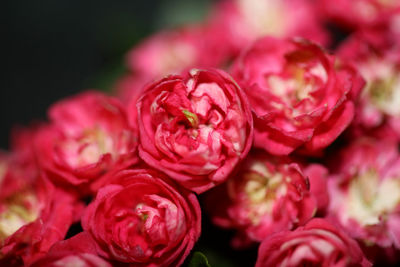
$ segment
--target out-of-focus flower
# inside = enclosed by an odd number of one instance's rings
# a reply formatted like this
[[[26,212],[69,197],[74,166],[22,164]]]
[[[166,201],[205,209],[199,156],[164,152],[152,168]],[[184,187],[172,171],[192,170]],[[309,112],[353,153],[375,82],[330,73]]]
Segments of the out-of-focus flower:
[[[339,229],[324,219],[315,218],[309,222],[303,227],[298,227],[294,232],[283,231],[266,238],[259,247],[258,256],[256,267],[262,267],[285,266],[289,267],[304,266],[321,266],[344,267],[368,267],[373,266],[365,257],[356,241],[351,238],[343,231]]]
[[[200,226],[201,222],[200,207],[195,194],[171,183],[161,172],[149,170],[138,169],[134,170],[124,170],[116,174],[110,183],[99,190],[95,200],[89,205],[82,221],[83,228],[95,240],[97,253],[106,258],[132,264],[136,266],[178,266],[182,264],[200,235]]]
[[[75,218],[74,213],[77,207],[73,196],[55,188],[45,177],[39,176],[37,171],[33,171],[30,165],[25,162],[21,165],[18,159],[13,158],[14,154],[7,157],[3,156],[0,160],[0,265],[4,266],[19,265],[28,265],[36,259],[44,255],[54,243],[64,238],[69,227]]]
[[[358,103],[354,123],[354,130],[361,133],[373,130],[374,132],[379,127],[388,127],[397,134],[400,139],[400,39],[393,38],[392,32],[387,31],[365,31],[356,33],[340,47],[338,54],[342,57],[352,61],[366,80],[367,84]]]
[[[384,24],[390,21],[394,20],[400,10],[400,2],[397,0],[340,0],[336,1],[324,0],[317,0],[318,12],[321,18],[338,24],[349,29],[360,29],[372,27],[383,23]],[[397,23],[398,30],[400,28]]]
[[[149,165],[166,173],[185,187],[198,193],[203,192],[226,180],[237,164],[247,155],[253,140],[253,123],[249,105],[245,94],[229,75],[219,70],[192,70],[186,77],[178,76],[169,76],[148,86],[137,103],[138,121],[140,136],[139,155]],[[133,104],[128,111],[129,116],[136,115]]]
[[[211,18],[211,22],[222,29],[221,34],[221,40],[224,39],[223,43],[227,48],[231,48],[237,52],[245,48],[252,42],[259,38],[267,35],[281,38],[292,37],[303,37],[327,45],[329,37],[318,20],[314,6],[307,0],[230,0],[223,1],[217,5]]]
[[[268,156],[263,153],[255,153],[250,155],[244,163],[238,174],[233,175],[226,183],[217,188],[209,193],[206,205],[211,214],[213,222],[221,227],[238,229],[238,233],[232,243],[233,247],[243,247],[254,241],[260,242],[269,235],[275,232],[292,229],[297,226],[306,223],[315,213],[317,208],[315,199],[309,193],[309,186],[308,181],[301,171],[298,165],[286,159]]]
[[[317,164],[309,164],[304,169],[304,175],[308,178],[310,185],[310,192],[316,201],[317,205],[317,211],[322,214],[324,214],[329,205],[329,197],[327,185],[329,174],[328,170],[323,165]]]
[[[212,25],[205,24],[203,25],[194,25],[175,30],[158,32],[133,48],[127,55],[127,64],[130,70],[136,75],[144,77],[149,77],[149,81],[152,79],[159,79],[170,74],[178,74],[186,70],[193,68],[218,67],[228,58],[229,52],[224,44],[224,41],[220,39],[219,28]]]
[[[93,239],[87,233],[83,232],[78,234],[71,238],[63,241],[60,241],[54,244],[46,255],[33,263],[30,267],[58,267],[62,266],[81,267],[103,267],[122,266],[122,264],[114,263],[114,265],[100,257],[96,253],[96,246]]]
[[[393,245],[400,249],[400,158],[397,149],[397,143],[389,140],[379,141],[371,139],[361,139],[361,140],[344,149],[339,156],[340,161],[336,161],[334,167],[337,172],[337,176],[332,177],[329,181],[328,187],[331,199],[331,204],[329,210],[330,215],[342,225],[349,233],[353,237],[361,241],[367,245],[377,245],[383,247],[389,247]]]
[[[302,153],[316,153],[329,145],[343,132],[353,119],[354,111],[354,101],[365,82],[353,67],[344,63],[335,64],[335,58],[327,53],[319,46],[302,39],[283,40],[267,37],[257,41],[236,60],[233,67],[233,76],[246,92],[254,112],[255,146],[277,155],[286,155],[299,148]]]
[[[111,171],[124,168],[137,162],[137,135],[129,125],[124,108],[118,100],[98,92],[90,91],[61,101],[53,105],[49,110],[50,124],[40,128],[35,136],[34,144],[40,168],[57,184],[67,187],[72,185],[77,186],[84,191],[89,184]]]
[[[125,105],[131,102],[136,102],[146,84],[153,82],[153,79],[145,76],[131,74],[127,74],[117,80],[114,86],[114,92],[117,98],[121,100]]]

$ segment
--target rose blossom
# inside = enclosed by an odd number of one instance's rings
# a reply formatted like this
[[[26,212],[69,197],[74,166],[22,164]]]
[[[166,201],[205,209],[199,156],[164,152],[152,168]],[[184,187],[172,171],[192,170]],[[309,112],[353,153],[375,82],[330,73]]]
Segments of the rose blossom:
[[[259,247],[258,256],[256,267],[283,266],[291,267],[302,266],[312,266],[359,267],[368,267],[373,265],[365,258],[362,252],[356,241],[352,239],[345,233],[324,219],[315,218],[309,222],[303,227],[298,228],[292,232],[286,231],[280,232],[266,238]]]
[[[78,210],[74,198],[68,194],[57,189],[44,177],[38,176],[38,172],[33,170],[31,164],[26,164],[24,159],[21,164],[18,157],[16,159],[14,154],[10,154],[5,159],[4,155],[0,161],[0,265],[4,266],[28,264],[34,260],[44,255],[54,243],[64,238],[70,225],[71,225],[74,219],[74,212]]]
[[[311,218],[316,212],[316,204],[315,200],[309,193],[309,186],[307,178],[305,177],[297,164],[293,163],[287,159],[269,156],[263,153],[254,153],[250,154],[238,173],[234,175],[224,184],[217,188],[208,195],[207,206],[211,214],[212,221],[221,227],[238,229],[238,233],[232,243],[236,247],[243,247],[255,241],[259,242],[272,233],[284,230],[288,230],[303,224]]]
[[[137,145],[137,136],[128,123],[125,110],[120,102],[99,92],[89,91],[61,101],[53,105],[49,110],[50,124],[42,127],[35,136],[35,148],[40,168],[46,172],[53,181],[64,186],[72,185],[86,187],[90,183],[111,171],[127,167],[133,164],[137,161],[136,149]]]
[[[400,247],[400,158],[396,142],[389,140],[377,141],[373,139],[364,138],[344,149],[337,157],[341,161],[335,160],[333,167],[337,172],[337,175],[332,177],[329,181],[328,187],[331,198],[331,204],[329,208],[330,216],[340,223],[349,233],[353,237],[368,245],[377,245],[383,247],[389,247],[393,245],[399,249]]]
[[[216,7],[210,19],[211,23],[215,24],[215,28],[221,28],[221,41],[223,38],[226,49],[231,46],[237,52],[248,46],[253,41],[263,36],[286,37],[294,37],[299,36],[324,44],[328,43],[328,35],[319,22],[313,4],[306,0],[229,0],[227,1],[221,1]]]
[[[178,74],[185,70],[192,68],[217,67],[229,56],[229,51],[226,51],[225,46],[221,45],[219,29],[211,25],[205,24],[203,25],[191,25],[178,29],[167,31],[162,31],[151,36],[135,47],[127,54],[127,64],[130,70],[136,75],[147,77],[149,81],[152,79],[159,79],[168,74]]]
[[[353,119],[354,111],[353,99],[357,96],[364,83],[354,68],[343,63],[335,65],[335,58],[328,54],[317,45],[301,39],[283,40],[267,37],[257,41],[236,60],[232,69],[233,76],[246,92],[254,112],[255,146],[277,155],[286,155],[297,149],[304,153],[316,153],[329,145],[343,132]]]
[[[244,158],[249,150],[252,143],[253,131],[252,119],[249,105],[245,95],[231,77],[219,70],[192,70],[186,77],[178,76],[169,76],[148,86],[137,103],[138,121],[140,136],[139,155],[149,165],[166,173],[185,187],[199,193],[203,192],[225,180],[242,158]],[[132,106],[128,114],[135,117],[136,111]]]
[[[340,0],[336,1],[326,0],[317,0],[318,11],[319,17],[332,21],[350,29],[359,29],[371,27],[384,23],[391,19],[400,9],[400,2],[397,0]]]
[[[340,56],[352,61],[366,80],[366,86],[361,95],[360,101],[357,106],[356,115],[353,128],[362,133],[368,131],[380,130],[379,127],[388,127],[397,134],[400,139],[400,47],[399,43],[400,39],[394,40],[392,32],[387,31],[366,31],[355,34],[344,43],[341,46],[338,53]]]
[[[32,264],[31,267],[58,267],[62,266],[81,267],[101,267],[124,266],[121,264],[116,263],[113,265],[97,255],[94,240],[86,233],[80,233],[69,239],[55,243],[51,248],[48,253],[37,261]]]
[[[116,174],[110,183],[99,190],[95,200],[89,205],[82,219],[82,225],[85,231],[91,235],[96,242],[96,249],[98,254],[108,259],[129,263],[135,266],[179,266],[187,256],[200,235],[200,226],[201,222],[200,207],[194,194],[178,187],[168,180],[161,173],[151,170],[138,169],[134,170],[123,170]]]

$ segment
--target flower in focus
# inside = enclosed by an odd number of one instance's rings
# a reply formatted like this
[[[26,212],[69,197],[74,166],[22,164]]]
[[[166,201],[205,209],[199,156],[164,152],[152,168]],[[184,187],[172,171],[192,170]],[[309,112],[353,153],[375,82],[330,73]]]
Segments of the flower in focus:
[[[97,253],[106,258],[132,264],[136,266],[179,266],[187,256],[199,237],[201,220],[199,204],[195,195],[170,183],[161,173],[155,171],[138,169],[136,170],[125,170],[116,174],[110,183],[99,190],[95,200],[89,205],[82,220],[82,225],[85,231],[95,240],[97,247]]]
[[[233,170],[240,160],[246,156],[252,143],[253,129],[251,113],[247,98],[231,77],[222,71],[214,70],[192,70],[188,76],[169,76],[148,86],[137,103],[138,121],[140,136],[139,155],[149,165],[166,173],[185,187],[198,193],[203,192],[224,181]],[[130,116],[137,113],[132,104],[128,112]]]
[[[393,245],[399,249],[400,244],[400,158],[397,149],[397,143],[390,140],[379,141],[364,138],[348,147],[343,150],[340,155],[341,162],[336,162],[335,168],[338,174],[329,180],[329,191],[331,198],[331,204],[329,210],[330,215],[342,225],[349,233],[352,237],[357,239],[368,245],[377,245],[383,247],[389,247]]]
[[[250,154],[244,163],[238,174],[234,175],[224,184],[209,193],[206,205],[210,211],[213,222],[221,227],[238,229],[238,233],[232,243],[233,247],[244,247],[254,241],[260,242],[269,235],[275,232],[292,229],[298,225],[302,225],[312,217],[316,211],[316,203],[314,198],[309,194],[308,181],[301,171],[298,165],[282,158],[271,157],[261,153]]]
[[[354,100],[365,83],[354,68],[344,63],[335,65],[335,59],[315,44],[300,39],[290,40],[283,40],[266,37],[257,41],[236,60],[233,67],[233,76],[246,92],[254,112],[255,146],[262,148],[272,154],[279,155],[286,155],[297,149],[304,153],[316,153],[329,145],[343,132],[353,119],[354,113]]]
[[[86,92],[61,101],[51,107],[49,113],[51,123],[42,127],[35,136],[35,146],[40,168],[46,172],[53,181],[64,186],[72,185],[85,187],[90,183],[111,171],[129,166],[137,162],[137,137],[134,131],[129,126],[124,108],[117,100],[97,92]]]
[[[369,267],[373,265],[366,259],[356,241],[352,239],[345,233],[324,219],[315,218],[309,222],[303,227],[298,227],[294,232],[283,231],[266,238],[261,244],[259,248],[256,267],[283,266],[293,267],[300,266],[331,266],[340,267],[344,266],[361,267]]]

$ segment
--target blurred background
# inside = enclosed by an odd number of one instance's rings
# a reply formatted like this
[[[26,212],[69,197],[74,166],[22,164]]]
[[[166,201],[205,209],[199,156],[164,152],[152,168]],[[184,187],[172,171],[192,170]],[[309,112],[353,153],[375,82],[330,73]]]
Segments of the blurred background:
[[[4,0],[1,5],[0,14],[2,22],[1,41],[1,63],[3,67],[1,72],[0,107],[1,120],[0,149],[7,149],[10,129],[17,124],[27,124],[33,120],[45,119],[47,108],[54,102],[64,97],[88,88],[109,89],[117,77],[124,73],[124,55],[132,46],[145,37],[162,28],[173,27],[188,22],[201,20],[206,14],[210,4],[217,0],[153,0],[149,1],[127,0],[108,1],[104,0],[42,0],[38,1],[20,0]]]

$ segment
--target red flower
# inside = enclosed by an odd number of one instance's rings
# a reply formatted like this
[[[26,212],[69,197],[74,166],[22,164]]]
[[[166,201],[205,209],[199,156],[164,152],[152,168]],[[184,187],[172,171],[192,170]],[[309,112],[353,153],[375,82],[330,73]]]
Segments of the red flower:
[[[149,81],[152,79],[159,79],[166,75],[173,74],[178,74],[184,71],[192,68],[219,67],[229,55],[221,41],[217,32],[218,28],[206,24],[204,25],[194,25],[188,26],[172,31],[164,31],[154,34],[132,49],[127,55],[127,64],[130,70],[136,75],[144,77],[149,77]]]
[[[248,245],[249,241],[255,241],[260,242],[269,235],[275,232],[285,230],[289,230],[308,221],[315,213],[317,208],[315,200],[309,193],[308,181],[301,171],[298,165],[291,162],[287,159],[268,156],[260,153],[258,154],[251,154],[244,163],[238,174],[234,175],[223,185],[210,192],[207,204],[208,209],[211,211],[211,216],[214,223],[222,227],[238,229],[238,233],[236,237],[233,241],[233,246],[238,247],[242,247]]]
[[[119,266],[117,263],[113,265],[100,257],[96,253],[96,246],[93,239],[87,233],[83,232],[71,238],[57,243],[52,246],[48,253],[37,261],[32,264],[31,267],[51,267],[68,266],[91,267],[106,267]]]
[[[216,7],[211,21],[215,28],[220,28],[220,43],[224,45],[225,49],[233,49],[236,53],[246,47],[251,43],[259,38],[267,35],[280,38],[294,37],[298,36],[312,40],[322,44],[327,44],[329,40],[328,34],[324,29],[318,19],[316,9],[313,4],[306,0],[268,0],[264,1],[254,0],[229,0],[220,2]]]
[[[82,219],[82,225],[85,231],[89,233],[97,243],[97,253],[106,258],[132,264],[136,266],[179,266],[187,256],[200,235],[200,226],[201,222],[200,209],[196,196],[188,191],[180,189],[166,179],[161,173],[150,170],[125,170],[116,174],[110,184],[100,189],[95,200],[89,205]]]
[[[54,243],[64,238],[68,229],[75,218],[75,212],[79,206],[76,206],[76,202],[72,196],[62,191],[55,188],[46,178],[37,176],[37,172],[32,172],[31,165],[20,164],[15,158],[10,161],[1,160],[0,165],[0,179],[1,183],[0,194],[0,265],[5,266],[10,266],[10,264],[22,265],[23,264],[28,265],[36,259],[44,255]]]
[[[399,44],[400,38],[386,28],[359,32],[355,34],[339,47],[338,55],[351,61],[357,68],[366,80],[366,85],[357,106],[355,117],[353,124],[353,131],[356,135],[365,134],[365,132],[379,132],[385,129],[393,132],[400,140],[400,46]]]
[[[86,187],[90,183],[111,171],[124,168],[133,164],[137,161],[136,149],[137,145],[137,136],[128,125],[126,114],[120,102],[99,92],[86,92],[61,101],[50,107],[49,116],[52,122],[48,125],[41,127],[35,137],[35,149],[40,167],[55,182],[64,186],[81,186]]]
[[[363,267],[369,267],[373,265],[366,259],[356,241],[352,239],[343,232],[324,219],[313,219],[303,227],[299,227],[294,232],[285,231],[277,233],[265,239],[259,247],[258,256],[256,267],[283,266],[293,267],[298,266],[325,266],[340,267],[344,266]]]
[[[347,230],[350,236],[357,239],[370,246],[375,245],[385,248],[393,246],[400,249],[400,156],[398,150],[398,143],[390,140],[377,141],[377,140],[364,138],[345,148],[336,158],[341,158],[340,162],[336,160],[333,166],[338,173],[329,180],[328,188],[331,199],[331,204],[329,208],[329,214]]]
[[[346,128],[353,119],[354,111],[353,99],[357,96],[364,83],[354,68],[347,65],[335,66],[334,58],[329,55],[318,46],[303,40],[282,40],[271,38],[263,38],[255,43],[236,60],[233,70],[233,75],[247,94],[255,115],[255,146],[262,148],[273,154],[280,155],[286,155],[299,148],[305,153],[315,153],[331,144]]]
[[[166,173],[185,187],[194,191],[200,193],[224,181],[242,158],[246,156],[252,143],[253,131],[252,118],[247,98],[231,77],[222,71],[214,70],[191,70],[189,77],[170,76],[148,86],[137,103],[140,138],[139,155],[149,165]],[[129,116],[136,115],[136,110],[130,109]]]
[[[352,29],[360,29],[375,26],[379,24],[386,23],[394,17],[400,10],[400,3],[396,0],[389,0],[385,1],[377,0],[340,0],[336,1],[324,0],[318,0],[318,12],[322,18],[330,20],[342,26]]]

